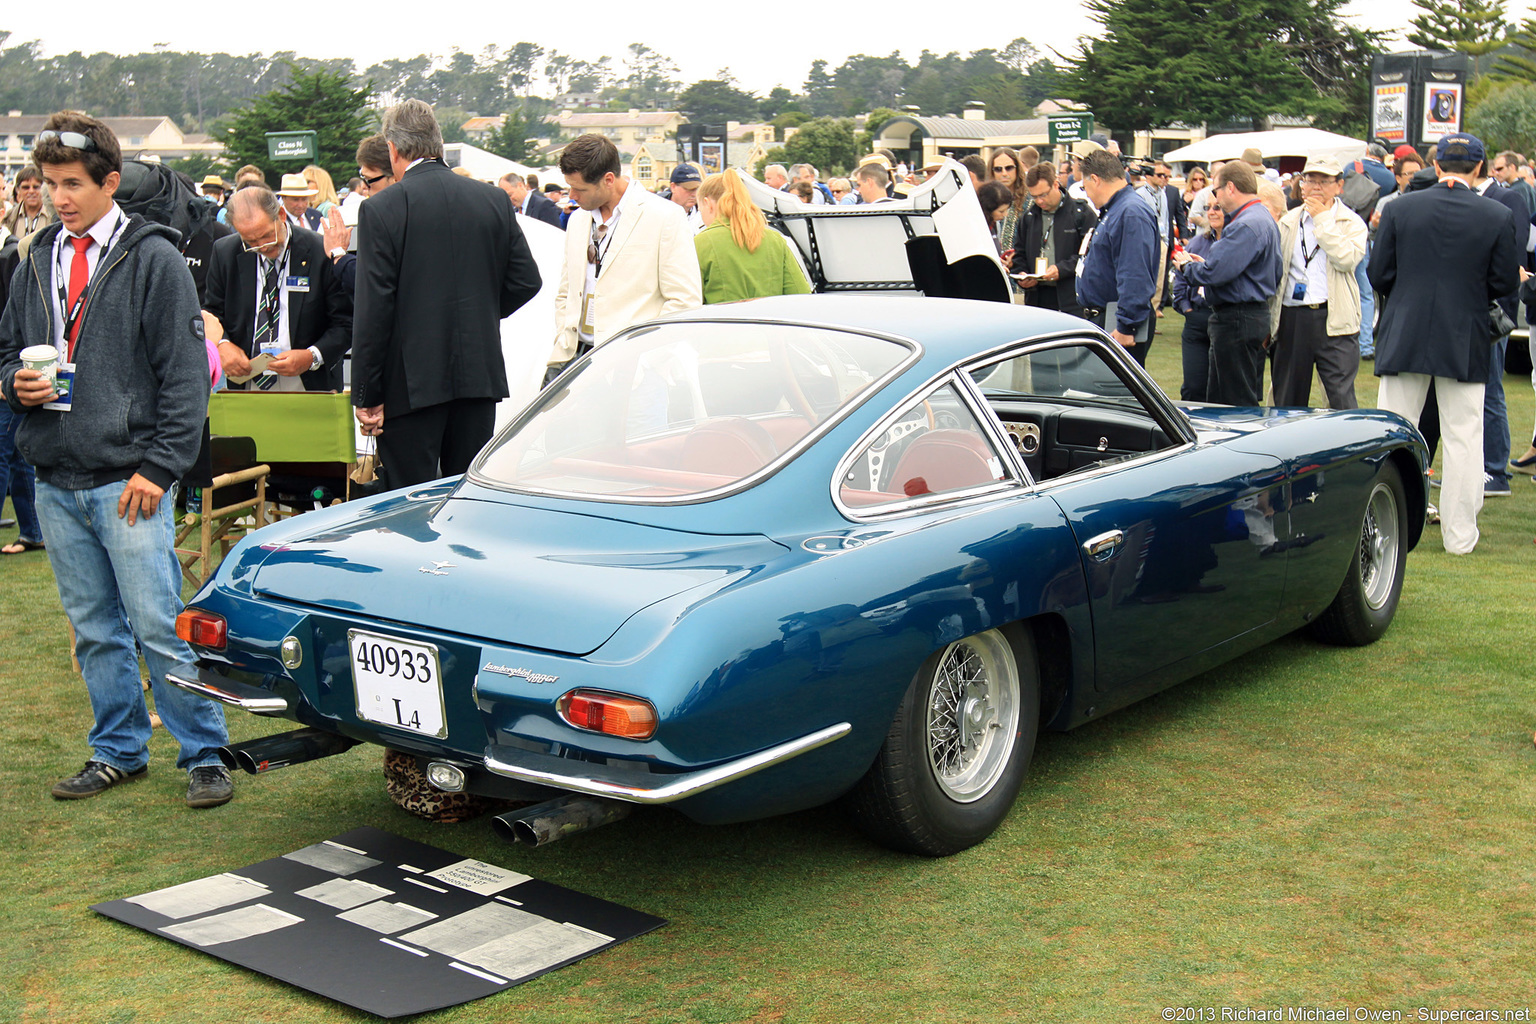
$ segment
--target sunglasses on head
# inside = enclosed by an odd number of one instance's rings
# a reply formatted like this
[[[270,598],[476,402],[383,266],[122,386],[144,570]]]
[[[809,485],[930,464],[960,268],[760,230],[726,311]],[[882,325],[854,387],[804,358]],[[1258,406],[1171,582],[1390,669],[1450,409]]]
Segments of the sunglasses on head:
[[[99,148],[94,140],[83,134],[71,131],[58,131],[50,129],[41,132],[36,136],[35,143],[39,144],[54,139],[59,140],[64,146],[90,153],[99,153]]]

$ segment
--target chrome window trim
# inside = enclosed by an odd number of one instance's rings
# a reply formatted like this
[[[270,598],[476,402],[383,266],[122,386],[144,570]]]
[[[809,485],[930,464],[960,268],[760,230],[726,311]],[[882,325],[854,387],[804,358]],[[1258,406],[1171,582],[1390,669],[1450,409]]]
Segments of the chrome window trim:
[[[1008,453],[1012,446],[999,437],[1000,423],[990,410],[976,408],[976,391],[966,386],[956,368],[950,366],[894,405],[892,410],[858,438],[837,464],[831,483],[831,497],[834,505],[845,518],[862,523],[924,511],[937,507],[969,503],[1029,488],[1031,478]],[[841,499],[841,484],[845,475],[870,443],[917,403],[928,399],[935,391],[952,384],[961,401],[970,411],[1011,478],[961,490],[932,494],[876,506],[850,506]]]
[[[690,317],[686,319],[651,321],[628,328],[613,337],[600,348],[633,334],[665,325],[682,324],[726,324],[814,329],[872,338],[897,344],[907,350],[906,355],[881,376],[872,380],[861,395],[840,407],[836,413],[821,422],[767,465],[729,485],[682,496],[646,497],[613,496],[514,485],[492,480],[478,472],[486,456],[502,438],[521,428],[537,410],[537,400],[521,413],[478,454],[463,478],[474,484],[502,492],[622,505],[649,506],[676,506],[706,503],[750,489],[780,471],[922,358],[924,350],[921,344],[913,339],[873,330],[851,328],[842,324],[774,319],[752,320]],[[596,348],[572,363],[567,370],[587,364]]]

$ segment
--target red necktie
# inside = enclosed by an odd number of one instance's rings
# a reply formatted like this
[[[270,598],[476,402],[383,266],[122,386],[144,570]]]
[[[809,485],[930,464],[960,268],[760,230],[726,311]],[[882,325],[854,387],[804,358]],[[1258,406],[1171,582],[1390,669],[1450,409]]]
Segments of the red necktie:
[[[67,301],[66,318],[73,312],[89,281],[89,266],[86,256],[86,250],[94,240],[89,236],[78,238],[70,237],[69,240],[75,250],[71,263],[70,278]],[[73,363],[75,343],[83,316],[83,309],[82,315],[76,317],[70,329],[68,339],[69,343],[68,360]]]

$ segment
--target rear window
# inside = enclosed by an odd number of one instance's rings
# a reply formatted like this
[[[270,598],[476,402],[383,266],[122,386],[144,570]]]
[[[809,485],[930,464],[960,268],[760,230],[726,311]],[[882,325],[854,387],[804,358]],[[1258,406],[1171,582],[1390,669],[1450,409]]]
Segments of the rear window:
[[[480,482],[517,489],[617,500],[651,501],[690,497],[728,489],[780,463],[813,431],[866,397],[876,384],[912,354],[910,346],[893,340],[826,328],[756,323],[687,321],[660,325],[616,339],[594,351],[586,365],[548,389],[520,419],[479,457],[470,474]]]

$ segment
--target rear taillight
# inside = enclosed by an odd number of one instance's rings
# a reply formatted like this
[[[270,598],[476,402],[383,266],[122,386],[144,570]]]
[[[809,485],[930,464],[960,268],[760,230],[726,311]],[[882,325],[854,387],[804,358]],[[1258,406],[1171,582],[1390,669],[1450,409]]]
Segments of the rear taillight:
[[[224,616],[194,608],[187,608],[176,618],[176,635],[188,643],[211,649],[222,650],[227,647],[227,624]]]
[[[576,728],[638,740],[648,739],[655,733],[657,721],[655,709],[647,700],[591,690],[574,690],[558,698],[557,709],[563,719]]]

